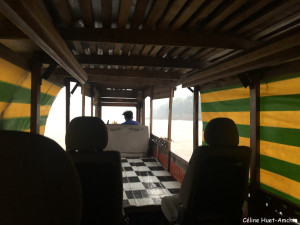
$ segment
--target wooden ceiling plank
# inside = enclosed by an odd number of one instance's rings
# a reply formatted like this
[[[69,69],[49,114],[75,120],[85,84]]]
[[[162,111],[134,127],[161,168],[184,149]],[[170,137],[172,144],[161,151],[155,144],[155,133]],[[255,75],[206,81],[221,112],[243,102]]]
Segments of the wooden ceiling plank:
[[[235,33],[242,36],[245,35],[247,35],[247,32],[251,31],[256,30],[259,25],[265,21],[272,20],[272,18],[276,17],[282,13],[282,11],[286,10],[290,10],[296,4],[298,4],[298,2],[294,1],[282,1],[282,4],[277,5],[276,7],[271,9],[267,12],[266,12],[262,15],[256,18],[255,20],[248,24],[243,26],[236,32]]]
[[[174,58],[178,58],[180,54],[186,50],[186,48],[184,47],[180,47],[178,48],[174,51],[170,53],[171,54],[167,56],[169,57],[172,58],[176,57]]]
[[[154,47],[151,52],[150,55],[155,57],[160,50],[161,50],[163,46],[154,46]]]
[[[88,68],[84,70],[87,73],[89,77],[96,76],[112,76],[117,77],[146,78],[152,78],[164,80],[178,80],[180,77],[180,73],[176,72],[167,72],[155,71],[155,72],[143,70],[134,70],[114,69],[104,69],[96,68],[90,69],[92,68]],[[68,74],[65,70],[61,69],[56,69],[54,73],[54,75],[59,76],[68,76]]]
[[[285,35],[286,33],[293,32],[297,30],[299,30],[300,24],[300,20],[297,20],[291,23],[286,26],[282,27],[281,28],[274,31],[264,36],[263,35],[263,40],[265,41],[269,41],[270,39],[274,39],[276,36],[276,38],[282,35]]]
[[[198,60],[203,58],[208,54],[212,52],[214,52],[215,49],[209,48],[203,48],[202,50],[195,55],[193,57],[194,60]]]
[[[206,65],[204,62],[195,61],[191,60],[173,59],[157,58],[155,58],[151,56],[120,56],[112,55],[108,56],[96,55],[80,55],[76,57],[79,63],[84,64],[97,64],[108,65],[131,66],[135,66],[158,67],[164,67],[187,68],[204,68],[202,67]]]
[[[120,29],[125,29],[129,19],[131,8],[131,7],[133,4],[133,0],[120,0],[120,8],[119,12],[118,23],[117,28]]]
[[[148,55],[151,50],[153,46],[151,45],[145,45],[145,46],[142,51],[141,54],[141,55],[146,56]]]
[[[137,56],[139,56],[141,51],[143,47],[143,45],[138,44],[137,43],[134,47],[132,55]]]
[[[184,6],[186,4],[187,0],[176,0],[172,2],[172,4],[168,10],[163,17],[159,24],[157,28],[160,29],[167,29],[169,25],[180,11]]]
[[[78,28],[76,29],[59,29],[60,33],[64,39],[69,40],[101,42],[132,44],[164,45],[163,46],[191,47],[207,47],[218,48],[241,49],[246,49],[254,47],[258,44],[257,43],[244,39],[237,38],[230,36],[220,35],[216,35],[209,33],[194,33],[191,36],[190,33],[184,32],[170,32],[156,31],[134,30],[122,30],[100,29],[88,29]]]
[[[201,6],[205,1],[206,0],[194,0],[190,2],[189,3],[184,9],[177,19],[173,22],[171,26],[171,30],[177,30],[181,28],[191,17]]]
[[[186,51],[184,51],[184,52],[180,54],[180,58],[190,58],[194,56],[199,50],[199,48],[189,48],[191,49],[186,49]]]
[[[122,44],[116,43],[114,43],[114,51],[113,49],[114,55],[120,55],[120,51],[122,46]]]
[[[223,62],[229,59],[232,59],[233,57],[242,53],[242,51],[230,50],[228,49],[223,51],[227,54],[221,56],[217,58],[215,58],[212,60],[213,64]]]
[[[83,84],[87,80],[87,76],[78,63],[70,50],[55,28],[52,22],[41,9],[38,1],[10,1],[0,1],[0,11],[25,33],[39,46],[48,54],[59,64],[65,69],[76,79]]]
[[[234,50],[228,49],[218,49],[206,55],[202,60],[204,60],[210,62],[214,61],[215,59],[220,58],[225,55],[233,51]]]
[[[189,23],[188,21],[187,28],[191,29],[195,28],[205,19],[221,4],[223,0],[214,0],[212,1],[207,1],[207,4],[203,7],[201,11],[197,13],[197,16],[193,18]]]
[[[111,28],[112,20],[112,0],[102,0],[101,3],[101,17],[102,23],[104,28]]]
[[[92,55],[96,55],[97,53],[97,48],[96,43],[92,42],[88,43],[90,51],[90,52]]]
[[[139,0],[137,2],[135,10],[132,21],[131,22],[130,28],[133,29],[138,29],[141,24],[142,24],[143,20],[146,10],[147,7],[149,3],[149,0]]]
[[[93,15],[92,0],[78,0],[79,2],[80,9],[83,20],[85,27],[91,28],[89,27],[94,27],[94,19]]]
[[[81,42],[75,41],[73,41],[74,46],[76,50],[79,54],[84,54],[84,50],[82,46]]]
[[[144,28],[144,29],[148,29],[152,30],[152,29],[156,24],[157,22],[160,18],[164,12],[168,4],[169,0],[158,0],[160,1],[155,1],[155,3],[145,23]]]
[[[290,9],[283,10],[281,13],[271,20],[272,21],[268,20],[266,22],[259,26],[260,30],[259,31],[255,30],[251,30],[247,32],[247,36],[251,37],[252,40],[256,40],[275,31],[285,27],[294,22],[300,19],[300,12],[299,14],[300,5],[297,6],[299,7],[295,7],[295,6]]]
[[[219,24],[223,21],[229,16],[240,8],[247,3],[247,0],[237,0],[239,1],[234,1],[227,7],[223,10],[221,12],[218,16],[215,17],[204,26],[200,28],[202,29],[200,30],[212,30]]]
[[[103,53],[105,55],[109,55],[109,51],[110,47],[109,43],[102,43]]]
[[[235,16],[227,23],[220,28],[220,31],[224,32],[228,31],[238,24],[242,22],[261,9],[270,4],[274,0],[264,0],[262,1],[253,1],[253,4],[248,7],[243,11],[242,11]]]
[[[204,77],[195,81],[192,83],[183,84],[183,87],[207,84],[215,81],[216,80],[222,79],[226,79],[233,76],[246,74],[250,71],[264,68],[272,66],[275,64],[279,64],[283,61],[287,61],[288,62],[291,60],[299,59],[299,55],[298,53],[300,50],[300,46],[299,46],[292,49],[289,49],[273,55],[264,58],[253,62],[247,63],[247,64],[243,66],[239,66],[229,71],[222,72],[210,77]],[[292,68],[291,70],[287,69],[287,74],[288,73],[290,73],[288,71],[292,71]]]
[[[160,49],[161,50],[157,53],[157,57],[164,57],[164,55],[168,54],[168,52],[172,49],[174,48],[168,46],[164,46],[164,47]]]
[[[124,48],[122,50],[122,54],[123,56],[127,56],[129,53],[131,49],[131,45],[129,44],[124,44]]]
[[[259,68],[260,67],[265,66],[265,64],[270,64],[280,60],[290,60],[298,55],[293,55],[298,53],[295,52],[295,48],[300,48],[300,32],[294,34],[280,40],[275,41],[264,46],[258,49],[252,51],[248,53],[242,55],[226,62],[221,63],[211,68],[209,68],[193,75],[184,79],[183,82],[185,85],[190,84],[194,81],[198,80],[199,78],[203,79],[206,78],[213,77],[217,74],[221,73],[225,74],[225,71],[238,71],[234,68],[245,67],[243,68],[249,70],[252,68],[244,66],[250,64],[255,66]]]
[[[45,3],[48,9],[52,15],[53,17],[53,19],[56,25],[60,27],[67,27],[72,26],[72,16],[67,0],[54,0],[52,1],[45,1]]]

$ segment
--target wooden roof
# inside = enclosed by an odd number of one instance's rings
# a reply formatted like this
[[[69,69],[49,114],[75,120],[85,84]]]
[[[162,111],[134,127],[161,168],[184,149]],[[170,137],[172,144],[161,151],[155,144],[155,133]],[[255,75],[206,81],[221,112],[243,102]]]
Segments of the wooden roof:
[[[300,0],[294,0],[43,0],[0,0],[0,57],[5,58],[24,68],[29,69],[33,63],[42,63],[48,77],[52,79],[73,78],[82,83],[87,82],[102,93],[112,90],[142,92],[144,96],[151,94],[151,87],[156,98],[168,96],[170,87],[181,84],[186,87],[199,85],[201,90],[238,82],[251,82],[252,76],[268,74],[270,76],[286,72],[299,72],[300,42]]]

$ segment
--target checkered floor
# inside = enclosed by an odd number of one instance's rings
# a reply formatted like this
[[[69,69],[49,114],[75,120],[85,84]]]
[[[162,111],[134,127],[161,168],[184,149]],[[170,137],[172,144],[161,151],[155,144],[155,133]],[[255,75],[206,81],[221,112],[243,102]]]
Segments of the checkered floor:
[[[155,158],[122,158],[123,191],[123,207],[135,206],[160,205],[162,197],[177,194],[179,191],[181,184],[167,172]]]

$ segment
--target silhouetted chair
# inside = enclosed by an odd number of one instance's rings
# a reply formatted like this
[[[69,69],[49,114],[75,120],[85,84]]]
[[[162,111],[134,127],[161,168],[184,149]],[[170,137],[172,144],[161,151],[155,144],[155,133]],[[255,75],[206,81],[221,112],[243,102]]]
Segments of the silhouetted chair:
[[[82,211],[82,197],[79,177],[75,167],[65,151],[55,142],[43,136],[35,134],[13,131],[6,131],[0,130],[0,224],[11,225],[67,225],[79,225]]]
[[[71,121],[66,133],[66,148],[77,168],[81,180],[83,195],[83,209],[82,224],[92,225],[97,224],[103,224],[107,225],[112,224],[120,224],[122,219],[123,188],[122,183],[122,177],[120,153],[115,151],[107,151],[103,152],[103,150],[107,144],[108,138],[106,126],[101,119],[94,117],[77,117]]]
[[[227,118],[217,118],[210,121],[205,128],[204,137],[208,146],[201,146],[195,149],[189,163],[181,188],[179,195],[172,196],[163,198],[161,206],[163,212],[165,216],[170,223],[188,224],[241,224],[242,206],[246,195],[251,151],[249,147],[241,146],[237,146],[239,142],[239,137],[237,128],[234,122]]]

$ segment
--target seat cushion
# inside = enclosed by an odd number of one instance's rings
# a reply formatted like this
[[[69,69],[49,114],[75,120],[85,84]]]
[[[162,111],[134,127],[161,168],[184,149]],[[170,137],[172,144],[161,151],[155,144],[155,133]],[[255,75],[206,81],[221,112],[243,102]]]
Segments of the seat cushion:
[[[167,196],[162,199],[161,206],[162,211],[164,215],[169,222],[176,221],[178,214],[178,207],[180,203],[179,200],[179,195],[174,195],[172,196]]]

